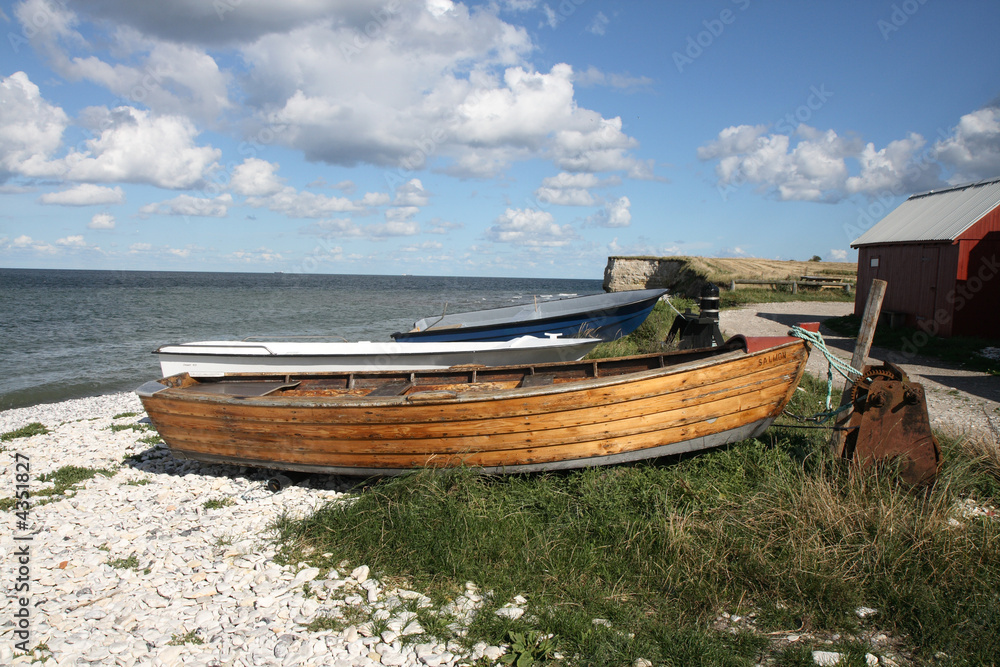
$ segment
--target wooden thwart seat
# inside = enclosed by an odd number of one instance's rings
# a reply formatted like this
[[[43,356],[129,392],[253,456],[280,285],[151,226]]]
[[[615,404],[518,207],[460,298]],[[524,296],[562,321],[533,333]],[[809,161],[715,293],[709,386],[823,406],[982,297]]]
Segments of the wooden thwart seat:
[[[536,387],[552,385],[555,377],[554,374],[549,373],[547,374],[538,374],[526,375],[523,379],[520,386],[523,387]]]
[[[389,397],[401,395],[414,386],[412,382],[408,381],[398,381],[385,384],[377,387],[366,395],[369,397]]]

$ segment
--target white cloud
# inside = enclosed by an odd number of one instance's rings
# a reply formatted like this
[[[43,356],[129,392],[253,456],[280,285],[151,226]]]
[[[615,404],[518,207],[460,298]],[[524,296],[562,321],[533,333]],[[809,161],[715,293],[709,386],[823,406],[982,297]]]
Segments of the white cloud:
[[[230,186],[233,191],[238,194],[248,196],[264,197],[278,193],[285,187],[282,179],[275,175],[280,165],[256,158],[247,158],[233,170]]]
[[[830,249],[830,257],[832,261],[846,261],[848,254],[847,250],[841,249]]]
[[[61,238],[56,241],[56,245],[75,248],[88,247],[82,235],[74,235],[62,238]]]
[[[568,206],[591,206],[594,202],[594,198],[588,190],[579,188],[557,188],[541,187],[535,190],[535,196],[538,201],[543,204],[552,204]]]
[[[228,96],[229,75],[221,71],[212,56],[183,39],[164,41],[123,25],[121,19],[128,7],[112,17],[115,28],[100,37],[108,46],[107,51],[123,62],[108,62],[95,56],[88,40],[75,29],[82,21],[65,4],[58,6],[45,0],[27,0],[18,7],[17,14],[23,26],[30,27],[32,45],[45,56],[54,70],[67,79],[73,81],[85,80],[104,87],[123,102],[146,106],[157,114],[194,116],[206,121],[214,119],[231,106]],[[190,6],[181,13],[166,7],[159,8],[173,14],[175,20],[196,9]],[[155,32],[156,26],[147,26]]]
[[[412,179],[400,186],[396,190],[393,205],[400,206],[419,207],[428,205],[429,198],[419,179]]]
[[[602,182],[596,175],[588,173],[572,173],[562,172],[553,177],[545,177],[542,182],[543,187],[556,189],[557,188],[592,188],[597,186]]]
[[[629,92],[654,85],[654,80],[646,76],[635,77],[628,74],[606,73],[591,65],[586,69],[574,73],[573,82],[582,87],[603,86]]]
[[[367,192],[357,203],[360,207],[366,208],[387,205],[393,200],[388,193]]]
[[[923,191],[944,185],[944,177],[952,184],[994,178],[1000,173],[1000,107],[987,107],[962,116],[949,135],[928,147],[925,138],[913,132],[878,149],[873,143],[839,136],[834,130],[821,131],[801,124],[793,134],[768,134],[766,126],[734,125],[721,131],[715,139],[697,149],[700,160],[717,160],[715,170],[719,189],[723,196],[745,184],[752,184],[781,200],[820,201],[835,202],[849,196],[859,194],[872,198]]]
[[[385,213],[385,217],[388,222],[394,222],[409,221],[421,210],[415,206],[410,206],[408,207],[396,207],[387,209]]]
[[[605,203],[604,208],[587,219],[586,226],[591,226],[612,228],[629,226],[631,222],[630,201],[628,197],[623,196],[618,199]]]
[[[937,159],[953,168],[955,172],[950,181],[954,184],[997,177],[1000,173],[1000,107],[987,107],[962,116],[950,137],[936,142],[932,152]]]
[[[46,242],[36,241],[27,235],[20,235],[10,243],[10,247],[19,250],[30,250],[40,254],[52,255],[60,252],[56,247]]]
[[[84,116],[92,128],[99,131],[99,135],[83,142],[84,150],[74,150],[61,161],[65,166],[65,176],[71,180],[98,182],[121,182],[146,183],[169,189],[182,189],[199,187],[212,169],[216,168],[221,151],[210,147],[197,146],[194,141],[199,132],[189,119],[178,116],[153,116],[150,112],[130,107],[119,107],[113,110],[93,107],[85,111]]]
[[[537,200],[542,204],[549,204],[583,206],[591,206],[595,204],[595,198],[588,190],[592,188],[620,185],[621,179],[616,176],[610,178],[602,179],[591,173],[573,173],[561,172],[555,176],[543,178],[542,185],[534,193]]]
[[[571,225],[559,226],[550,213],[531,209],[507,209],[486,231],[486,237],[492,241],[532,247],[559,247],[566,246],[578,237]]]
[[[703,160],[719,159],[716,170],[720,191],[736,188],[747,183],[761,185],[781,200],[818,201],[837,201],[847,196],[849,173],[846,159],[851,158],[858,162],[864,152],[859,141],[841,138],[832,129],[822,132],[801,124],[796,130],[797,144],[790,135],[776,134],[765,135],[766,127],[745,125],[727,128],[720,132],[717,139],[699,148],[698,157]],[[869,170],[862,167],[860,176],[851,181],[853,192],[870,192],[874,184]]]
[[[21,152],[2,153],[10,159],[34,155],[33,176],[61,176],[74,181],[146,183],[170,189],[202,188],[217,165],[219,150],[197,144],[197,123],[222,128],[223,115],[235,111],[245,116],[224,119],[243,131],[250,149],[273,144],[299,149],[308,160],[348,166],[369,164],[417,170],[434,166],[451,174],[484,177],[498,176],[514,162],[542,158],[575,172],[623,171],[633,178],[652,178],[652,161],[638,161],[629,153],[638,143],[623,133],[620,118],[606,118],[577,104],[572,67],[558,63],[547,72],[536,72],[525,59],[535,48],[527,29],[503,20],[499,13],[537,5],[529,0],[470,7],[460,2],[388,2],[381,0],[297,0],[278,8],[262,0],[242,0],[237,3],[137,3],[118,0],[62,5],[40,0],[25,0],[16,15],[27,26],[38,11],[46,14],[45,24],[33,28],[32,44],[64,78],[92,82],[124,101],[113,111],[93,111],[84,114],[96,136],[55,164],[47,162],[58,147],[66,115],[53,107],[56,118],[46,126],[55,143],[28,142]],[[255,156],[233,170],[233,193],[254,197],[279,197],[283,183]],[[646,84],[649,80],[590,71],[579,80],[624,89]],[[598,12],[592,30],[608,21]],[[232,59],[239,62],[239,70],[227,66]],[[400,200],[397,205],[426,205]]]
[[[379,224],[364,226],[363,231],[367,237],[377,240],[387,237],[408,236],[418,235],[420,231],[419,223],[405,219],[390,219],[384,224]]]
[[[338,213],[351,212],[360,210],[358,206],[348,199],[340,197],[328,197],[309,192],[301,192],[290,186],[286,186],[281,191],[266,197],[249,197],[246,202],[255,208],[265,207],[273,211],[282,213],[293,218],[322,218],[332,213]]]
[[[88,229],[103,230],[115,229],[116,222],[113,215],[106,213],[98,213],[93,216],[91,220],[87,225]]]
[[[55,204],[69,206],[107,205],[122,204],[125,200],[124,191],[119,187],[113,188],[84,183],[77,185],[63,191],[51,193],[46,193],[39,197],[38,201],[43,204]]]
[[[24,72],[17,72],[8,77],[0,79],[0,183],[12,175],[22,175],[32,177],[44,177],[58,173],[59,168],[50,163],[50,158],[61,146],[63,133],[68,124],[68,117],[62,109],[47,102],[42,98],[39,89]]]
[[[860,174],[847,178],[846,189],[849,194],[860,193],[870,194],[891,192],[899,193],[930,188],[938,183],[939,168],[928,169],[931,165],[927,162],[923,163],[924,168],[915,168],[920,162],[920,151],[927,142],[919,135],[911,133],[906,139],[894,141],[881,150],[876,150],[872,143],[867,143],[856,158],[860,164]]]
[[[132,253],[146,252],[151,251],[153,247],[150,243],[142,242],[138,242],[130,245],[128,250]]]
[[[282,261],[286,258],[279,253],[265,247],[261,247],[254,250],[246,251],[241,249],[233,252],[225,257],[246,263],[270,263]]]
[[[299,229],[300,233],[325,237],[358,237],[362,236],[361,230],[357,224],[351,220],[346,218],[335,218],[320,221]]]
[[[227,216],[229,207],[233,204],[233,197],[227,192],[217,197],[209,199],[190,196],[185,194],[163,202],[146,204],[139,209],[139,215],[143,217],[154,215],[189,216],[196,217],[214,217],[221,218]]]
[[[464,224],[442,220],[436,218],[430,221],[427,233],[436,234],[447,234],[455,230],[464,228]]]
[[[606,31],[606,27],[610,21],[608,19],[600,10],[594,17],[588,25],[586,29],[589,32],[596,35],[603,36]]]

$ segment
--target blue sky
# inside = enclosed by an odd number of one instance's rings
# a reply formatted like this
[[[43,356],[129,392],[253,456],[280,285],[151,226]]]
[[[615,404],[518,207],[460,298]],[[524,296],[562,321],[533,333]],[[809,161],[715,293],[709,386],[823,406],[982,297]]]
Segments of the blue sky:
[[[608,255],[694,255],[854,261],[849,242],[912,193],[1000,176],[1000,3],[991,0],[634,2],[503,0],[466,4],[444,0],[185,0],[144,4],[129,0],[0,2],[4,38],[0,54],[0,267],[25,267],[601,278]]]

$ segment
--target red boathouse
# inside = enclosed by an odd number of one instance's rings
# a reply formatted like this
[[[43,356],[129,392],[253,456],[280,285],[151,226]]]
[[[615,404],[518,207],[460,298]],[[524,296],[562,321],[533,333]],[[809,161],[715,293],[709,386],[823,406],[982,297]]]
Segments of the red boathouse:
[[[850,244],[859,250],[855,314],[863,314],[872,279],[880,279],[888,282],[881,312],[940,337],[965,336],[1000,338],[1000,178],[913,195]]]

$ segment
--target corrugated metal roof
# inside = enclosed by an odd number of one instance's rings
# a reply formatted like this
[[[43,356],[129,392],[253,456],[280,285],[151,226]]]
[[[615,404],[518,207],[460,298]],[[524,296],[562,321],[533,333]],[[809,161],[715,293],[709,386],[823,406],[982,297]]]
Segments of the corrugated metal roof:
[[[922,241],[952,241],[1000,204],[1000,179],[996,179],[942,190],[913,195],[858,238],[852,242],[851,247],[874,244]]]

